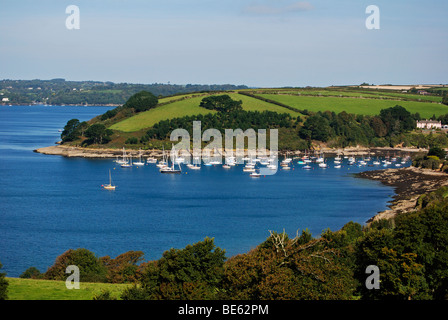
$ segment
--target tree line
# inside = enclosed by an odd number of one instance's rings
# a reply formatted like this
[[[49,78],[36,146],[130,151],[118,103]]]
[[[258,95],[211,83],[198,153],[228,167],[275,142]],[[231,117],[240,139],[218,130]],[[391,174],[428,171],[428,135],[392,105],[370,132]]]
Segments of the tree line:
[[[37,103],[57,105],[123,105],[133,95],[142,91],[146,91],[151,92],[158,97],[194,92],[217,91],[247,89],[246,85],[216,84],[209,85],[193,84],[181,85],[157,83],[149,84],[115,83],[111,82],[89,81],[68,81],[58,78],[49,80],[10,80],[6,79],[0,81],[0,91],[4,93],[9,99],[11,104],[28,104]]]

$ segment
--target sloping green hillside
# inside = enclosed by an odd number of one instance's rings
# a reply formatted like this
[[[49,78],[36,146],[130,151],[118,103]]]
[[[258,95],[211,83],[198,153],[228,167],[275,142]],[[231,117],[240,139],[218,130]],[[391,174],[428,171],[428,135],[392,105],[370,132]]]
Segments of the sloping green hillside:
[[[160,121],[175,118],[194,115],[213,113],[217,112],[199,107],[199,105],[204,96],[195,97],[191,97],[191,95],[186,95],[184,100],[176,101],[184,97],[182,95],[175,98],[167,98],[159,100],[161,104],[172,101],[172,102],[135,115],[111,126],[110,129],[126,132],[133,132],[148,128]],[[271,111],[281,113],[288,113],[295,117],[299,116],[301,114],[283,107],[260,100],[230,91],[228,94],[233,100],[240,100],[243,102],[242,106],[244,111]]]

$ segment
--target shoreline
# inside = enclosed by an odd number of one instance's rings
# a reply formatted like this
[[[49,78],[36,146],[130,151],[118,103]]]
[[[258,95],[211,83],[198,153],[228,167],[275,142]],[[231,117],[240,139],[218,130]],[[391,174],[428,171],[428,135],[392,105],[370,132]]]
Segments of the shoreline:
[[[54,146],[43,147],[33,150],[33,152],[49,155],[58,155],[66,157],[100,158],[115,158],[123,155],[123,148],[118,149],[106,148],[92,148],[78,147],[58,144]],[[320,150],[324,155],[331,156],[335,156],[339,154],[342,156],[365,156],[369,155],[374,156],[380,156],[389,154],[402,153],[410,154],[413,153],[424,153],[428,151],[426,149],[408,148],[402,148],[380,147],[373,148],[361,147],[353,147],[344,149],[322,148]],[[141,150],[142,156],[145,157],[162,157],[163,151],[161,150],[153,149],[151,150]],[[133,156],[139,156],[139,150],[131,149],[126,149],[127,153]],[[288,151],[289,155],[297,156],[304,153],[300,151]],[[285,155],[287,152],[278,151],[279,155]],[[267,154],[270,152],[267,149]]]
[[[361,178],[378,181],[385,185],[394,187],[394,195],[390,202],[389,209],[379,212],[374,216],[367,220],[367,224],[384,219],[393,219],[397,214],[415,211],[416,204],[419,197],[424,194],[434,191],[443,186],[448,185],[448,174],[427,169],[416,168],[411,166],[406,168],[378,170],[361,172],[354,175],[358,178]]]

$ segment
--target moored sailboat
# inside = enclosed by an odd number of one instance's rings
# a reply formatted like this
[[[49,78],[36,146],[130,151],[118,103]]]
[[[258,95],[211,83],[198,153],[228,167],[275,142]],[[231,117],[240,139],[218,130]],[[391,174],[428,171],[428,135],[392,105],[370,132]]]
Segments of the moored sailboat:
[[[112,184],[111,173],[110,169],[109,171],[109,184],[102,185],[103,188],[107,190],[115,190],[116,186]]]

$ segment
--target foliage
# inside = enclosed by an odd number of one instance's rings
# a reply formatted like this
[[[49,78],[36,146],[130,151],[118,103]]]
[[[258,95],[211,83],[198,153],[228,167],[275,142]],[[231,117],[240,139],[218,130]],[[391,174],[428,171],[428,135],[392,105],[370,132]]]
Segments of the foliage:
[[[62,141],[64,142],[73,141],[79,138],[80,134],[80,130],[79,129],[80,125],[80,121],[77,119],[72,119],[67,122],[67,123],[61,135]]]
[[[404,132],[413,130],[416,126],[416,123],[410,112],[401,106],[396,105],[395,107],[384,109],[380,111],[380,117],[383,122],[386,126],[388,135],[397,134]]]
[[[445,150],[439,147],[434,147],[430,148],[427,155],[430,156],[435,156],[439,158],[440,159],[445,159],[446,155],[446,154]]]
[[[448,105],[448,95],[446,94],[445,94],[442,99],[442,104],[447,105]]]
[[[216,291],[222,281],[223,267],[225,256],[225,252],[219,248],[215,247],[213,239],[207,238],[205,240],[192,245],[188,245],[183,249],[171,249],[165,252],[160,260],[150,262],[144,267],[140,281],[140,286],[125,291],[122,297],[124,299],[140,299],[144,298],[169,300],[174,299],[192,300],[199,299],[212,299],[216,298]]]
[[[223,291],[221,295],[223,299],[240,299],[244,300],[277,299],[299,300],[306,299],[350,299],[355,288],[355,284],[349,266],[340,258],[341,253],[340,248],[327,238],[312,239],[308,231],[302,231],[301,235],[291,239],[284,232],[280,234],[272,232],[270,237],[256,248],[248,253],[232,257],[225,265],[225,279],[223,283]]]
[[[107,275],[107,269],[102,263],[100,259],[95,256],[92,252],[83,248],[73,250],[71,248],[57,258],[55,262],[44,274],[43,278],[50,280],[64,280],[67,278],[66,269],[69,265],[75,265],[79,268],[80,274],[80,281],[85,282],[105,282]]]
[[[250,111],[238,110],[240,111],[224,112],[193,116],[189,116],[161,121],[148,130],[146,135],[147,139],[159,139],[161,140],[169,138],[170,133],[175,129],[182,128],[188,131],[192,137],[193,121],[201,121],[201,128],[203,131],[210,128],[214,128],[218,130],[223,134],[225,129],[241,129],[244,131],[251,128],[256,131],[259,129],[282,128],[289,128],[293,126],[292,118],[290,114],[286,113],[280,114],[276,112],[268,111],[259,112],[257,111]]]
[[[85,135],[85,136],[90,139],[85,143],[102,144],[109,142],[112,138],[110,137],[113,133],[113,131],[111,130],[106,128],[106,126],[100,123],[98,123],[91,126],[86,130]]]
[[[31,267],[26,270],[19,276],[20,278],[29,279],[38,279],[43,277],[43,276],[39,270],[35,267]]]
[[[300,135],[303,139],[312,140],[310,139],[322,141],[324,142],[328,140],[331,134],[331,128],[327,119],[318,115],[314,115],[307,118],[299,132]]]
[[[158,103],[158,99],[156,96],[149,92],[145,91],[140,91],[129,98],[123,106],[123,108],[133,108],[136,112],[140,112],[148,110],[154,108]]]
[[[135,282],[138,277],[138,270],[139,268],[138,263],[142,261],[144,255],[142,251],[129,251],[125,253],[118,256],[114,259],[112,259],[108,256],[100,258],[101,262],[107,269],[107,274],[106,278],[108,283],[126,283]]]
[[[138,144],[139,142],[137,138],[135,137],[130,137],[132,138],[128,138],[125,142],[125,144]]]
[[[403,300],[416,299],[448,299],[448,216],[446,196],[446,188],[437,192],[437,196],[431,195],[419,200],[419,205],[423,209],[413,213],[400,215],[395,220],[395,228],[378,229],[372,228],[367,231],[366,235],[359,243],[356,254],[357,264],[357,276],[360,280],[365,278],[364,270],[367,265],[373,264],[378,266],[380,270],[381,283],[380,290],[367,290],[362,284],[360,288],[363,298],[370,299],[399,299]]]
[[[219,112],[231,112],[235,111],[242,110],[242,101],[235,101],[227,95],[221,95],[217,96],[213,96],[207,97],[201,100],[200,107],[211,110],[215,110]]]
[[[8,297],[8,287],[9,283],[8,282],[5,278],[6,274],[1,272],[0,273],[0,300],[6,300]],[[0,262],[0,269],[2,268],[2,264]]]

